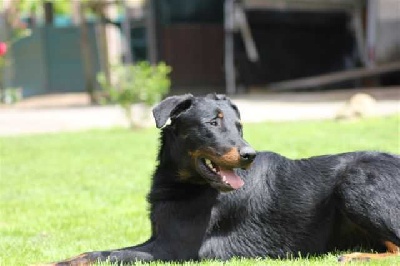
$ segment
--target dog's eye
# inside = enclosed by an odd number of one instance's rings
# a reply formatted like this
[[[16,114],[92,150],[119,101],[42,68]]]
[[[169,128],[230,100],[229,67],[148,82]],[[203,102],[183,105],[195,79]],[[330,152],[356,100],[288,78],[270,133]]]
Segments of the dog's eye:
[[[212,126],[218,126],[219,124],[218,119],[216,118],[213,119],[207,122],[206,123]]]
[[[215,120],[211,120],[213,121],[207,122],[211,125],[214,126],[218,126],[218,122]]]

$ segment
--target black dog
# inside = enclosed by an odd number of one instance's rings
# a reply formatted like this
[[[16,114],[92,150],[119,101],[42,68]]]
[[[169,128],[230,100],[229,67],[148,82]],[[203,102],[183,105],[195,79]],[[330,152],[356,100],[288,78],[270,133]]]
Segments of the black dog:
[[[376,258],[399,255],[400,237],[400,156],[374,152],[358,152],[314,157],[309,159],[291,160],[271,152],[256,152],[242,139],[242,127],[238,109],[224,95],[209,95],[205,97],[194,97],[190,95],[168,97],[153,109],[157,128],[162,128],[170,117],[171,123],[162,129],[160,150],[158,156],[159,163],[154,174],[151,190],[148,196],[152,234],[149,240],[139,245],[112,251],[90,252],[53,265],[86,265],[98,261],[125,262],[161,260],[166,261],[179,261],[203,259],[218,259],[225,260],[235,257],[253,257],[287,258],[299,255],[315,255],[337,250],[361,248],[388,251],[380,254],[354,253],[342,256],[341,261]]]

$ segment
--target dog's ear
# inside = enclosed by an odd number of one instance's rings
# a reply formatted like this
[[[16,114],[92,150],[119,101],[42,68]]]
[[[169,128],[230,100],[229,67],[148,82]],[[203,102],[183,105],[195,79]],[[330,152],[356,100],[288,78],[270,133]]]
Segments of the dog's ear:
[[[153,115],[156,123],[156,127],[159,128],[163,127],[169,118],[173,118],[176,117],[184,111],[190,108],[194,97],[192,94],[187,94],[183,95],[175,96],[168,97],[162,101],[157,105],[153,109]]]
[[[228,97],[227,99],[229,103],[236,113],[239,119],[241,119],[240,111],[239,110],[237,106],[233,103],[232,102]]]

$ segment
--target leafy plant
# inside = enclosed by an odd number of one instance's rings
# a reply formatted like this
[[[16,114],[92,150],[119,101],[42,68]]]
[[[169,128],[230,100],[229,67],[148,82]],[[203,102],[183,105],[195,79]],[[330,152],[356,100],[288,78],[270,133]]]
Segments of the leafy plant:
[[[22,88],[8,87],[7,88],[0,90],[0,99],[2,99],[2,102],[6,104],[13,104],[19,102],[22,98]]]
[[[13,58],[10,52],[14,43],[23,38],[30,36],[32,30],[25,28],[24,24],[23,26],[18,24],[15,28],[9,28],[9,34],[5,36],[8,37],[6,42],[0,42],[0,103],[14,103],[22,98],[22,93],[20,89],[10,88],[5,88],[5,72],[7,67],[11,66],[13,62]],[[5,96],[12,96],[8,97]]]
[[[160,63],[154,67],[148,62],[144,61],[133,65],[116,65],[111,68],[112,77],[111,80],[111,84],[107,84],[105,73],[103,72],[98,73],[97,80],[110,98],[111,101],[116,103],[122,107],[132,128],[138,127],[133,120],[133,115],[131,105],[137,103],[143,103],[148,106],[152,106],[161,100],[163,96],[169,92],[170,86],[170,80],[168,76],[172,69],[164,63]]]

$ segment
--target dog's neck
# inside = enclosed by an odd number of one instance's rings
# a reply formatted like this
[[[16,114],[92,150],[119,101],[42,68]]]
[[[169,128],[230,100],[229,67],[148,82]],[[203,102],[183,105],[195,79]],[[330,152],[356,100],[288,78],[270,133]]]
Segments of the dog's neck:
[[[198,174],[191,172],[187,172],[188,176],[182,178],[182,172],[190,166],[190,160],[188,156],[188,152],[184,150],[183,146],[180,142],[179,138],[174,131],[174,127],[168,126],[162,129],[160,143],[161,141],[158,157],[159,164],[158,165],[153,176],[151,191],[148,196],[149,203],[153,203],[157,201],[169,201],[190,200],[203,195],[207,195],[212,199],[216,199],[218,192],[202,179]]]
[[[180,144],[178,137],[175,132],[174,128],[171,126],[167,126],[161,130],[160,146],[158,156],[159,165],[158,168],[166,167],[169,169],[177,170],[179,167],[179,161],[183,154],[182,147]]]
[[[148,195],[148,199],[150,206],[150,216],[152,228],[152,239],[156,239],[159,237],[170,243],[184,243],[185,247],[183,257],[196,258],[210,222],[212,209],[216,202],[219,192],[207,184],[194,184],[181,179],[179,172],[182,166],[185,166],[185,151],[180,143],[178,138],[170,127],[162,130],[161,139],[161,145],[158,156],[159,164],[156,169],[153,178],[151,190]],[[186,227],[188,234],[177,234],[180,232],[173,229],[181,225]],[[171,245],[169,249],[182,251],[182,247]]]

